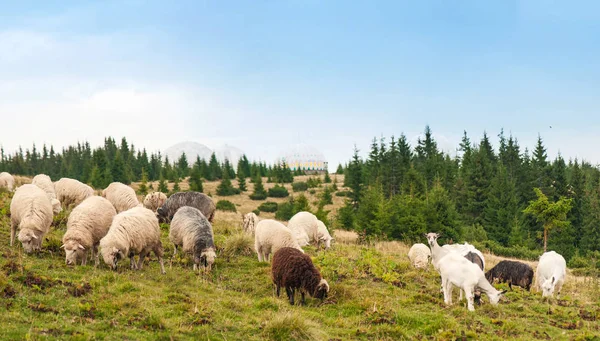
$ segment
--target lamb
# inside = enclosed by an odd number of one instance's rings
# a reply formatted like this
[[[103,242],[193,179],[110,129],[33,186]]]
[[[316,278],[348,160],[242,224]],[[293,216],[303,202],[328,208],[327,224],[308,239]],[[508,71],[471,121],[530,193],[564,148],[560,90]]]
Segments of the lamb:
[[[5,188],[9,191],[12,192],[14,189],[15,181],[14,177],[10,174],[6,172],[1,172],[0,175],[0,188]]]
[[[49,231],[53,218],[53,213],[51,204],[45,192],[37,186],[31,184],[27,184],[19,187],[16,191],[10,205],[11,219],[11,234],[10,245],[13,245],[17,229],[19,228],[18,239],[22,244],[25,252],[30,253],[41,249],[41,245],[44,237]]]
[[[164,204],[167,199],[167,197],[164,193],[160,192],[153,192],[146,195],[143,202],[144,207],[145,207],[155,212],[160,207]]]
[[[101,240],[107,233],[111,225],[113,218],[117,213],[113,205],[105,198],[98,196],[91,196],[73,209],[69,216],[67,223],[67,230],[62,239],[63,243],[62,248],[64,248],[66,253],[66,265],[75,265],[78,259],[81,259],[81,265],[86,265],[87,259],[87,251],[91,249],[92,258],[96,259],[94,264],[98,267],[99,261],[98,246]]]
[[[258,216],[254,213],[250,212],[245,215],[242,215],[243,219],[243,225],[242,223],[243,231],[246,233],[252,236],[254,236],[257,224],[258,224],[259,220]]]
[[[106,199],[113,204],[118,214],[119,213],[128,210],[134,207],[140,207],[142,206],[138,200],[137,196],[134,190],[130,187],[119,182],[112,182],[107,188],[102,191],[102,197],[106,198]]]
[[[562,256],[554,251],[550,251],[544,253],[540,258],[537,269],[536,276],[537,280],[536,281],[537,287],[541,289],[543,297],[553,297],[555,290],[557,293],[557,297],[559,297],[562,286],[564,283],[566,275],[566,261]]]
[[[530,266],[524,263],[515,261],[504,260],[500,262],[485,274],[487,280],[492,284],[496,279],[500,283],[507,282],[511,291],[513,284],[529,291],[533,280],[534,272]]]
[[[316,216],[308,212],[303,211],[297,213],[290,219],[288,223],[288,227],[298,242],[300,246],[304,246],[308,245],[312,242],[316,242],[318,245],[318,220]]]
[[[204,265],[205,270],[210,271],[216,257],[212,226],[200,210],[185,205],[176,212],[170,225],[169,240],[174,244],[175,250],[173,256],[177,253],[177,247],[182,246],[183,253],[189,253],[193,254],[194,262],[193,270],[196,271],[201,263]]]
[[[297,249],[304,253],[297,241],[293,236],[291,231],[286,226],[279,222],[271,219],[266,219],[259,222],[256,228],[255,235],[255,249],[258,255],[258,260],[269,262],[269,256],[284,247],[289,247]]]
[[[464,257],[457,253],[451,252],[438,261],[442,282],[445,304],[452,305],[452,291],[453,285],[458,287],[464,291],[467,299],[468,311],[474,311],[474,290],[477,288],[486,293],[491,303],[494,305],[498,304],[499,298],[507,291],[498,291],[488,282],[482,270],[475,264],[471,262]]]
[[[329,286],[326,280],[323,279],[319,271],[314,265],[310,257],[297,249],[288,247],[283,247],[274,253],[272,267],[272,279],[276,289],[277,296],[279,297],[281,287],[285,288],[290,304],[294,305],[295,290],[299,290],[301,294],[301,304],[305,305],[305,294],[307,293],[311,296],[323,300],[326,298],[329,291]]]
[[[426,245],[421,243],[417,243],[412,246],[408,252],[408,256],[410,260],[412,265],[416,268],[426,268],[429,263],[429,259],[432,255],[430,249]]]
[[[208,196],[199,192],[180,192],[172,195],[168,198],[162,206],[157,209],[157,215],[160,222],[170,222],[179,208],[186,206],[194,207],[200,210],[212,224],[216,207],[212,199]]]
[[[317,230],[318,238],[318,245],[316,246],[319,246],[320,242],[324,242],[325,246],[325,249],[329,249],[331,247],[331,243],[334,239],[330,234],[327,228],[324,223],[320,220],[319,219],[317,223],[318,231]]]
[[[57,198],[65,207],[72,205],[76,206],[82,202],[82,201],[91,196],[94,195],[94,190],[88,185],[84,184],[77,180],[68,178],[62,178],[55,182],[54,186]]]
[[[45,191],[48,197],[51,202],[54,214],[58,214],[62,211],[61,202],[57,199],[53,182],[49,176],[44,174],[37,174],[32,180],[32,184],[36,185],[41,189]]]
[[[160,237],[160,228],[155,214],[150,210],[143,207],[135,207],[129,210],[124,211],[114,216],[112,223],[107,234],[100,241],[100,248],[104,262],[116,271],[118,261],[127,256],[130,258],[130,267],[133,269],[142,269],[144,259],[149,252],[153,251],[158,258],[162,274],[166,273],[164,268],[163,257],[163,249]],[[134,258],[135,254],[139,254],[139,260],[136,265]]]

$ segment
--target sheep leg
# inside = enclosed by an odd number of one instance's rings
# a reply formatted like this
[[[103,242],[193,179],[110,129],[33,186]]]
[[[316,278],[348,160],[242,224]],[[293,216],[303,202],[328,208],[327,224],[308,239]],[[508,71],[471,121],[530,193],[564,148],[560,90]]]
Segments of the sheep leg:
[[[143,251],[142,251],[139,256],[138,265],[137,267],[140,271],[143,267],[143,263],[145,258],[148,253],[149,252]]]
[[[82,262],[82,266],[85,266],[87,263],[87,252],[85,252],[83,253]]]
[[[508,281],[508,285],[510,290],[512,291],[513,290],[512,287],[512,281]]]
[[[10,246],[12,247],[14,243],[16,231],[17,226],[15,222],[11,219],[11,233]]]
[[[465,287],[464,289],[466,298],[467,300],[468,310],[470,311],[475,311],[473,302],[474,301],[473,288]]]
[[[132,254],[130,254],[130,268],[133,270],[137,270],[137,265],[134,259],[134,255]]]
[[[445,284],[444,292],[444,296],[445,302],[447,305],[451,305],[453,304],[452,299],[452,284],[450,281],[446,280],[444,284]]]
[[[163,254],[163,250],[161,246],[157,247],[153,250],[159,261],[160,266],[161,270],[161,274],[166,274],[165,267],[164,269]]]
[[[174,258],[176,256],[177,252],[177,246],[178,245],[174,244],[174,250],[172,258],[173,257]]]
[[[303,291],[301,291],[301,305],[305,305],[305,292]]]
[[[99,264],[99,258],[98,245],[94,245],[92,249],[95,256],[94,255],[95,261],[95,266],[97,267]]]
[[[461,289],[459,291],[459,302],[462,301],[463,297],[463,291],[465,290]]]
[[[276,292],[278,298],[280,295],[280,286],[278,285],[276,285]]]
[[[286,292],[288,296],[289,301],[291,305],[294,305],[294,292],[292,288],[286,287]]]

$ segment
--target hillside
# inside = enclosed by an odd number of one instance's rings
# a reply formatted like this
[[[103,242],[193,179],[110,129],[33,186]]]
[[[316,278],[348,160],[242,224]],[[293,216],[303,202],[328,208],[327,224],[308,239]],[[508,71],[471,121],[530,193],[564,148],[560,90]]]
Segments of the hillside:
[[[252,250],[253,241],[241,234],[241,213],[256,209],[260,202],[250,201],[246,194],[226,198],[238,205],[238,213],[217,212],[214,225],[215,237],[219,253],[212,274],[193,274],[189,259],[170,259],[173,249],[168,240],[168,227],[163,225],[162,238],[166,253],[167,275],[160,275],[157,259],[153,256],[142,271],[131,271],[123,266],[116,273],[103,266],[67,267],[60,247],[66,221],[66,213],[55,218],[55,225],[44,244],[44,251],[37,255],[25,255],[20,247],[9,248],[9,194],[0,192],[0,291],[3,296],[0,311],[3,317],[0,333],[5,339],[95,339],[118,340],[168,339],[253,340],[386,340],[419,339],[452,340],[457,338],[498,340],[505,339],[589,339],[600,338],[598,279],[568,276],[561,300],[543,302],[540,293],[523,291],[519,288],[507,293],[499,306],[484,304],[469,314],[463,302],[445,308],[439,288],[439,276],[431,267],[425,271],[412,269],[406,256],[409,247],[399,242],[380,242],[367,245],[346,244],[342,233],[335,234],[337,239],[330,251],[305,248],[331,286],[330,296],[322,303],[309,298],[306,306],[290,306],[284,295],[275,298],[268,264],[258,262]],[[486,262],[491,268],[501,258],[486,254]],[[325,208],[334,211],[344,199],[334,196],[334,205]],[[216,183],[205,183],[205,192],[215,193]],[[316,196],[307,193],[311,204]],[[261,218],[273,216],[261,213]],[[279,202],[286,199],[268,199]]]

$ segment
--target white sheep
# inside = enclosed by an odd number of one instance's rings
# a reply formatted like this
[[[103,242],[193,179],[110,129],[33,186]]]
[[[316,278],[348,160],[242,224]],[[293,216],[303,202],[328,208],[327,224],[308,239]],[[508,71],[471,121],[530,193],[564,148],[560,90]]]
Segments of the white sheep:
[[[143,202],[144,207],[148,208],[154,212],[166,202],[167,198],[167,197],[164,193],[160,192],[153,192],[146,195]]]
[[[102,191],[102,196],[112,203],[118,213],[128,210],[134,207],[141,207],[144,205],[141,205],[134,190],[130,187],[126,185],[119,182],[112,182],[107,188]]]
[[[459,253],[460,255],[465,256],[470,252],[477,254],[480,258],[483,264],[483,268],[485,269],[485,259],[482,253],[478,250],[471,244],[470,245],[467,241],[463,244],[446,244],[442,246],[444,248],[449,250],[453,252]]]
[[[102,254],[104,262],[112,268],[116,270],[118,261],[128,256],[130,259],[130,265],[132,269],[142,269],[144,259],[149,252],[153,251],[158,258],[160,265],[161,273],[165,274],[163,259],[163,249],[160,237],[160,229],[157,217],[152,211],[143,207],[135,207],[115,215],[107,235],[100,240],[100,251]],[[135,254],[139,254],[139,260],[136,265],[134,258]]]
[[[429,259],[431,256],[431,252],[429,248],[425,244],[421,243],[417,243],[412,246],[408,252],[408,256],[410,260],[412,265],[416,268],[426,268],[429,263]]]
[[[331,248],[331,243],[334,239],[330,234],[327,228],[324,223],[320,220],[319,219],[317,223],[318,231],[317,230],[318,238],[318,244],[320,244],[320,242],[324,242],[326,250],[327,249]]]
[[[62,178],[55,182],[54,186],[57,198],[65,207],[72,205],[76,206],[77,205],[90,196],[94,195],[94,190],[88,185],[84,184],[77,180],[68,178]]]
[[[499,291],[492,286],[487,280],[483,271],[475,264],[471,262],[464,257],[457,253],[450,252],[438,261],[438,266],[440,271],[444,296],[444,301],[446,305],[452,305],[452,290],[453,286],[459,287],[465,294],[469,311],[474,311],[474,293],[476,288],[487,294],[491,304],[496,305],[505,291]]]
[[[81,265],[86,265],[87,259],[87,251],[90,250],[96,266],[99,264],[98,246],[100,241],[107,233],[112,223],[113,218],[117,213],[113,205],[106,199],[99,196],[91,196],[73,209],[69,216],[67,223],[67,230],[62,239],[64,248],[66,253],[66,265],[75,265],[78,259],[82,259]]]
[[[245,215],[242,215],[243,219],[243,225],[242,223],[243,231],[246,233],[252,236],[255,234],[256,227],[259,221],[259,217],[254,213],[250,212]]]
[[[313,214],[309,212],[302,211],[294,215],[289,221],[287,227],[291,230],[293,235],[297,239],[299,246],[304,246],[308,245],[312,242],[318,243],[318,221],[317,217]]]
[[[51,179],[48,175],[42,174],[38,174],[32,179],[32,183],[41,189],[45,191],[50,201],[55,215],[60,213],[62,211],[61,202],[57,198],[55,191],[54,185]]]
[[[11,234],[10,245],[13,245],[17,229],[19,229],[18,240],[21,242],[26,253],[30,253],[41,249],[41,245],[44,237],[49,231],[53,216],[52,207],[45,192],[37,186],[30,184],[26,184],[17,189],[10,205],[11,219]]]
[[[269,261],[269,257],[283,247],[290,247],[303,251],[297,241],[293,236],[291,231],[286,226],[279,222],[271,219],[264,220],[261,220],[257,225],[255,233],[255,249],[258,255],[258,261]]]
[[[536,271],[536,284],[538,288],[542,290],[542,297],[552,297],[555,291],[557,292],[557,298],[560,294],[560,292],[565,280],[566,274],[566,261],[562,256],[554,251],[545,252],[540,258]]]
[[[15,180],[13,176],[10,174],[6,172],[1,172],[0,175],[0,188],[6,188],[7,190],[12,192],[14,189]]]
[[[199,270],[199,265],[203,264],[205,270],[210,271],[216,257],[212,226],[208,220],[201,211],[193,207],[185,206],[177,210],[170,224],[169,239],[174,245],[174,251],[173,256],[176,255],[178,246],[181,246],[184,254],[192,254],[194,259],[193,271]]]

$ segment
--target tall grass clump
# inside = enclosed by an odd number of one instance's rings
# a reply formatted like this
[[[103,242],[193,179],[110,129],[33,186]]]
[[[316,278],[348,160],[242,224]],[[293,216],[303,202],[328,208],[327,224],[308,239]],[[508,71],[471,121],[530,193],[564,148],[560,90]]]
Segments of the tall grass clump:
[[[319,327],[312,321],[291,312],[284,313],[280,313],[267,323],[262,334],[266,339],[279,341],[296,340],[324,340],[325,338]]]
[[[250,235],[242,232],[242,233],[233,234],[225,240],[223,254],[225,257],[242,256],[252,256],[254,253],[254,238]]]

